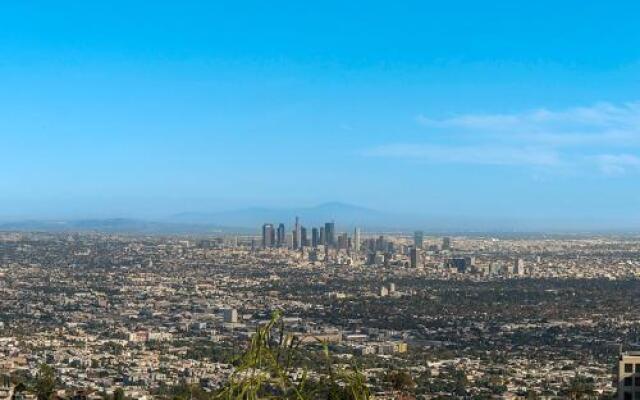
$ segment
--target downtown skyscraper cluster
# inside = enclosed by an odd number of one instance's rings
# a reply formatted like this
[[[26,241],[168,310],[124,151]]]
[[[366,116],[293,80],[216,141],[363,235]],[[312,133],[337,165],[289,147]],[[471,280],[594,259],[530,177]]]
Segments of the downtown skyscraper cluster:
[[[316,248],[319,246],[325,246],[326,248],[345,249],[351,249],[358,252],[360,248],[360,230],[356,228],[351,238],[347,233],[337,234],[335,222],[326,222],[323,226],[317,227],[313,227],[310,231],[300,223],[300,218],[296,216],[294,225],[292,230],[287,232],[284,224],[280,223],[276,228],[274,224],[270,223],[265,223],[262,227],[262,248],[287,248],[295,250],[300,250],[306,247]]]

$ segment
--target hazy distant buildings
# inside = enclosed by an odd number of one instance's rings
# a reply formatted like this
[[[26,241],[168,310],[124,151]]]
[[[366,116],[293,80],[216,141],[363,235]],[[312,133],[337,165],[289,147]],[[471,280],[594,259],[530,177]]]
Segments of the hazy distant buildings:
[[[280,223],[277,230],[277,237],[276,242],[278,247],[282,247],[286,245],[286,231],[284,223]]]
[[[262,247],[264,248],[273,247],[275,242],[275,231],[273,225],[268,223],[263,225],[262,232]]]
[[[325,225],[324,231],[325,237],[325,245],[332,247],[336,246],[336,238],[335,223],[333,222],[326,222]]]
[[[465,273],[469,271],[475,262],[475,257],[455,257],[457,258],[452,258],[447,261],[448,268],[456,269],[460,273]]]
[[[340,249],[347,249],[348,247],[348,237],[347,233],[344,233],[338,236],[337,248]]]
[[[355,228],[354,230],[353,243],[353,249],[356,254],[358,254],[360,251],[360,240],[361,242],[360,234],[360,230],[359,228]]]
[[[418,250],[414,247],[412,247],[410,251],[410,264],[412,268],[417,268],[420,262],[420,254]]]
[[[299,218],[297,215],[295,218],[294,230],[293,239],[293,247],[294,249],[298,249],[302,246],[301,239],[301,227],[299,222]]]
[[[347,232],[339,235],[336,232],[334,222],[328,222],[318,228],[315,227],[311,228],[311,232],[305,227],[300,224],[300,218],[296,217],[293,229],[288,234],[284,224],[280,223],[276,229],[272,223],[265,223],[262,227],[262,248],[278,247],[299,250],[311,246],[315,248],[321,245],[331,248],[347,250],[353,248],[355,239],[357,243],[357,252],[360,248],[360,234],[358,229],[356,229],[354,239],[350,238]]]
[[[414,247],[421,250],[423,249],[424,237],[423,231],[415,231],[414,234]]]
[[[448,237],[444,237],[442,241],[442,250],[450,250],[451,248],[451,239]]]
[[[379,251],[383,252],[386,251],[386,242],[384,238],[385,237],[381,235],[376,239],[375,244],[375,251]]]

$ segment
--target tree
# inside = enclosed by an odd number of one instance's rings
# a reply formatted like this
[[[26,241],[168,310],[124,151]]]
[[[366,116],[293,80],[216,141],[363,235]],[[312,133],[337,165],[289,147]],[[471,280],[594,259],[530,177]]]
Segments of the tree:
[[[27,390],[27,388],[24,382],[21,381],[16,384],[12,397],[11,396],[12,400],[16,398],[16,395]]]
[[[116,388],[113,394],[113,400],[124,400],[125,398],[125,393],[123,389],[121,388]]]
[[[576,400],[585,399],[590,399],[595,397],[595,392],[593,388],[593,383],[588,380],[584,377],[580,376],[575,376],[572,380],[567,391],[570,399]]]
[[[414,381],[409,373],[405,371],[390,371],[386,377],[387,382],[389,382],[394,390],[400,392],[405,392],[412,389],[415,385]]]
[[[48,400],[52,397],[55,387],[55,376],[53,368],[45,364],[40,364],[39,369],[35,385],[35,390],[38,400]]]
[[[355,365],[350,369],[339,369],[335,367],[330,356],[327,343],[323,343],[323,353],[326,364],[325,376],[316,384],[308,378],[307,370],[303,370],[302,376],[294,381],[290,376],[298,370],[293,366],[300,353],[299,348],[300,342],[292,335],[285,332],[283,324],[277,312],[268,324],[256,330],[246,352],[236,361],[236,368],[229,380],[213,398],[217,400],[257,400],[271,398],[295,400],[307,400],[319,398],[327,398],[331,400],[369,400],[370,394],[364,377]]]

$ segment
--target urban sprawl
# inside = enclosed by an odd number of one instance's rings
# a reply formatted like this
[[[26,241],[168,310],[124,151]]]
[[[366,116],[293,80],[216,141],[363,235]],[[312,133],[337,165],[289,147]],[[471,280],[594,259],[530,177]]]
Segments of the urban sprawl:
[[[237,371],[258,330],[272,325],[297,346],[286,377],[290,381],[322,382],[327,376],[326,361],[339,370],[357,369],[372,399],[607,398],[640,400],[640,280],[640,236],[476,235],[443,237],[417,232],[404,233],[366,232],[353,227],[339,231],[334,221],[307,230],[297,217],[290,230],[283,224],[266,223],[255,236],[146,236],[129,234],[0,232],[0,399],[41,399],[44,374],[54,380],[48,386],[54,397],[85,399],[210,398],[221,391]]]

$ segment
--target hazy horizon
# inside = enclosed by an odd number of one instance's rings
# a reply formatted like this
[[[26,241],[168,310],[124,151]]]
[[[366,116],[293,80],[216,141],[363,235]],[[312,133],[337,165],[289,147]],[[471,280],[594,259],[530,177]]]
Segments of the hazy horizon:
[[[101,204],[94,199],[83,208],[74,208],[64,212],[46,212],[12,216],[0,215],[0,230],[12,229],[57,230],[55,223],[62,222],[72,223],[79,222],[82,229],[140,232],[140,227],[133,222],[160,224],[151,229],[166,232],[177,230],[184,233],[193,227],[195,233],[200,233],[200,227],[222,228],[231,233],[234,229],[247,230],[259,230],[263,223],[283,223],[287,226],[292,226],[296,216],[301,217],[301,222],[307,226],[321,226],[324,222],[335,221],[339,229],[347,231],[356,227],[373,230],[387,230],[410,231],[471,233],[484,232],[506,233],[638,233],[639,221],[622,218],[605,222],[587,216],[580,218],[561,216],[479,215],[469,215],[419,210],[379,209],[343,202],[275,204],[271,205],[254,205],[237,202],[224,206],[225,202],[208,201],[200,199],[189,202],[180,202],[175,208],[149,207],[143,212],[118,207],[118,203]],[[60,225],[61,230],[75,230],[74,225]],[[122,224],[111,225],[102,222],[122,220]],[[126,201],[129,208],[132,202]]]

